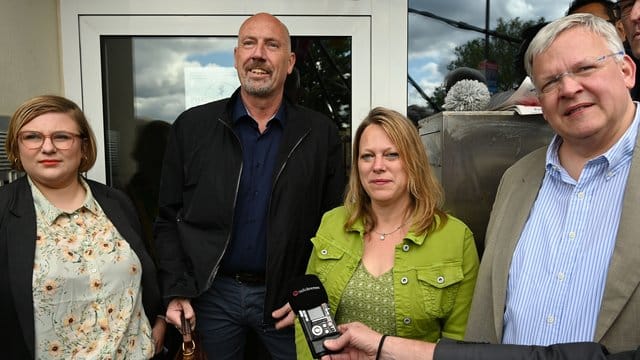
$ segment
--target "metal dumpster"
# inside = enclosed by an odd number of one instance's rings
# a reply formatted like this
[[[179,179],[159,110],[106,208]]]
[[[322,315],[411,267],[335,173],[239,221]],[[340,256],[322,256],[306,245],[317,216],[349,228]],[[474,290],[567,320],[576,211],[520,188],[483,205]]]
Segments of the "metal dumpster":
[[[441,112],[419,121],[419,132],[428,154],[431,165],[444,188],[445,196],[445,210],[465,222],[473,232],[478,248],[478,253],[482,254],[486,229],[491,209],[502,174],[511,165],[523,156],[535,149],[547,145],[554,133],[540,114],[532,115],[520,115],[512,111],[484,111],[480,112]]]

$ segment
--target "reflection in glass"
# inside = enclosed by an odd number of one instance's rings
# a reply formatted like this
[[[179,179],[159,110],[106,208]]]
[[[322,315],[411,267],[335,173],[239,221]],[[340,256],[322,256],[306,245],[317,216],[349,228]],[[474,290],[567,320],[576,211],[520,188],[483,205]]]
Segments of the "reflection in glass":
[[[235,37],[132,37],[133,84],[134,88],[134,114],[137,119],[152,119],[173,122],[180,113],[189,107],[228,97],[239,85],[234,65],[233,50],[236,43]]]
[[[230,96],[239,85],[233,57],[233,50],[236,44],[236,37],[171,37],[103,36],[101,40],[103,84],[107,184],[127,190],[138,206],[147,234],[151,233],[150,227],[157,211],[156,206],[159,175],[166,136],[162,123],[171,124],[181,112],[190,107]],[[295,70],[287,81],[285,95],[292,101],[324,113],[337,124],[343,138],[345,157],[348,165],[350,150],[351,98],[351,37],[292,37],[292,47],[297,59]]]

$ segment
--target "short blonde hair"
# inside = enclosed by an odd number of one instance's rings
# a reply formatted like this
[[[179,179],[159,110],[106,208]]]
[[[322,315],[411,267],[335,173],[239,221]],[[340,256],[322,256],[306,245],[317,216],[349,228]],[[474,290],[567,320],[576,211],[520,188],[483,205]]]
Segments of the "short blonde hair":
[[[92,168],[95,163],[97,155],[96,142],[95,136],[84,114],[77,104],[70,100],[60,96],[54,95],[42,95],[30,99],[21,104],[14,113],[11,118],[8,127],[5,149],[9,160],[13,169],[20,171],[25,171],[19,157],[19,148],[18,133],[24,126],[38,116],[49,113],[61,113],[68,114],[75,122],[78,125],[80,136],[83,142],[82,147],[83,156],[78,171],[79,173],[87,171]]]
[[[349,215],[344,228],[349,229],[361,217],[365,225],[365,231],[371,231],[376,225],[371,206],[371,199],[362,186],[358,168],[359,148],[363,132],[370,125],[379,125],[396,147],[408,178],[408,190],[411,201],[411,218],[410,223],[415,234],[423,234],[436,226],[435,215],[440,217],[440,226],[446,223],[447,215],[441,210],[444,200],[443,189],[433,173],[429,163],[426,151],[421,141],[417,130],[413,123],[403,115],[395,111],[382,107],[376,107],[370,111],[358,128],[354,137],[350,176],[346,192],[344,204]]]

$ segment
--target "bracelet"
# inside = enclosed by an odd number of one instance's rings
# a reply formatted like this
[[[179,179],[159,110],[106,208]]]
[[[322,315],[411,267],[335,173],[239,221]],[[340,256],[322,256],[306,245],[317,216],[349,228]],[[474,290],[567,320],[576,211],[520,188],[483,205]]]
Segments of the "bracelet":
[[[383,334],[379,342],[375,360],[379,360],[381,355],[381,351],[385,340],[387,336],[386,334]]]

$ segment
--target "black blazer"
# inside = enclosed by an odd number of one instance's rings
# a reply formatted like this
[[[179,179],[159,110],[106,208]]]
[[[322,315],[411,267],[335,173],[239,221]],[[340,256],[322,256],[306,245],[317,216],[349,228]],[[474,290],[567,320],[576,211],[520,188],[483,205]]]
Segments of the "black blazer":
[[[4,334],[3,341],[2,357],[9,359],[34,359],[34,322],[32,282],[36,232],[36,214],[30,187],[25,176],[10,184],[0,187],[0,288],[2,292],[0,296],[0,333]],[[156,270],[151,258],[145,249],[138,218],[133,205],[124,193],[91,180],[87,180],[93,195],[107,216],[138,256],[142,265],[143,306],[152,326],[156,317],[163,309],[156,276]]]

